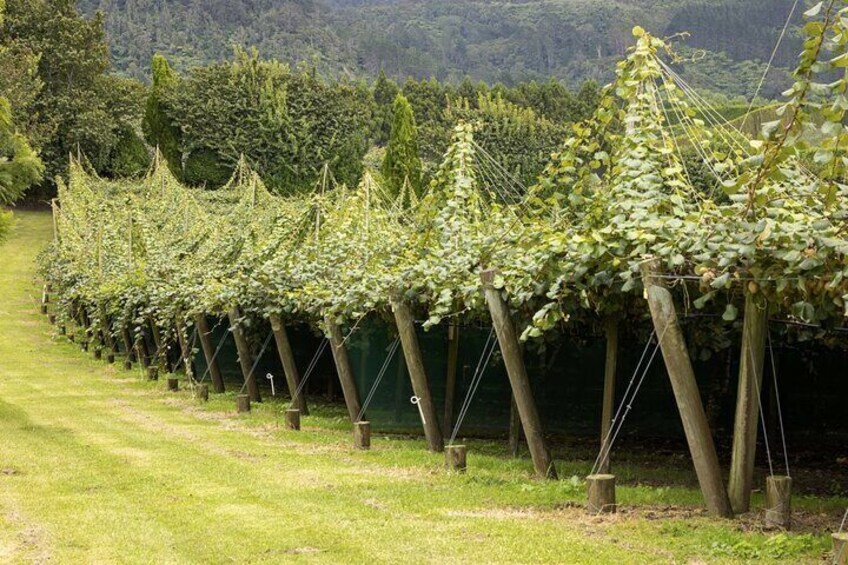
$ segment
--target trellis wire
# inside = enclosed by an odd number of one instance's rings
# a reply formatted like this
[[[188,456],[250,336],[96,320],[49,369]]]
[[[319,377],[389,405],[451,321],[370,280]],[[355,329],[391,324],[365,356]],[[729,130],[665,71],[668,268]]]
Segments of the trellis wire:
[[[368,394],[355,421],[356,422],[360,422],[372,400],[378,387],[392,360],[399,346],[400,339],[398,336],[391,344],[386,358]]]
[[[325,337],[322,341],[307,368],[302,379],[297,388],[292,395],[292,405],[295,405],[296,400],[298,399],[307,381],[313,372],[322,353],[326,350],[329,340]]]
[[[255,371],[274,334],[272,330],[265,339],[263,344],[258,354],[255,359],[251,368],[247,376],[246,377],[243,385],[239,392],[242,393],[247,386]]]
[[[471,402],[482,379],[482,376],[494,351],[497,341],[493,339],[494,335],[494,327],[492,327],[480,357],[477,367],[470,383],[469,388],[458,415],[457,420],[451,435],[448,445],[453,445],[456,437],[466,415],[470,407]]]

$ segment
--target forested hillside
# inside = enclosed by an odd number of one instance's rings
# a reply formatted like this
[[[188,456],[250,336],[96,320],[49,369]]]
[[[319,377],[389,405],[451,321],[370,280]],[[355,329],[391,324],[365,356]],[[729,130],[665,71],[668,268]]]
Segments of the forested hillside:
[[[553,76],[574,84],[589,77],[606,82],[630,41],[630,29],[637,24],[661,36],[690,32],[680,53],[698,61],[680,63],[685,76],[696,85],[732,96],[751,96],[794,0],[486,0],[82,0],[79,5],[87,13],[104,10],[113,63],[120,72],[139,79],[149,75],[149,61],[154,52],[166,54],[178,70],[231,57],[233,44],[257,47],[264,57],[308,63],[329,74],[374,77],[382,67],[390,77],[400,80],[410,77],[458,81],[465,77],[507,84]],[[800,48],[797,28],[792,28],[777,55],[775,68],[762,92],[772,98],[786,86],[786,73]],[[794,21],[801,21],[799,8]]]

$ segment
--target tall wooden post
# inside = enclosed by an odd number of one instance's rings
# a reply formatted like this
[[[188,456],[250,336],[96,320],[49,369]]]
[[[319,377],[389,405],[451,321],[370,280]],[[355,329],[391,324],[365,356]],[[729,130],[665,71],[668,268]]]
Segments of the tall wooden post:
[[[225,389],[224,381],[215,354],[215,350],[210,335],[207,319],[205,314],[195,314],[194,320],[198,335],[207,365],[213,387],[214,392],[219,393],[223,393]]]
[[[138,361],[144,369],[147,369],[151,363],[150,353],[144,336],[144,328],[143,325],[137,327],[134,333],[135,337],[134,343],[134,347]]]
[[[723,483],[718,459],[682,331],[679,324],[672,296],[659,274],[659,261],[654,259],[642,264],[642,274],[649,306],[667,370],[672,386],[696,472],[707,507],[711,513],[724,517],[733,516],[727,492]]]
[[[326,325],[329,332],[330,344],[338,375],[351,422],[355,424],[361,410],[361,405],[359,400],[352,369],[345,345],[343,336],[340,327],[328,316],[325,320]]]
[[[111,324],[105,305],[101,304],[99,308],[100,312],[100,332],[102,337],[102,341],[110,354],[109,358],[113,360],[117,349],[112,331]]]
[[[511,455],[515,458],[518,457],[521,440],[521,421],[514,395],[511,395],[508,437],[508,442]]]
[[[161,372],[169,372],[169,366],[167,352],[167,344],[164,337],[161,333],[159,328],[155,321],[151,317],[150,322],[150,326],[156,349],[159,367]]]
[[[175,328],[181,351],[181,357],[187,378],[188,378],[190,383],[194,380],[193,361],[192,357],[191,344],[186,333],[186,324],[182,315],[180,314],[175,316]]]
[[[133,347],[132,338],[130,332],[129,327],[125,325],[121,330],[121,337],[123,345],[126,355],[127,359],[130,363],[138,361],[136,352]]]
[[[610,457],[609,450],[610,432],[614,409],[617,366],[619,328],[617,318],[610,317],[605,321],[606,349],[604,383],[602,406],[601,437],[601,449],[602,457],[598,469],[598,474],[608,474],[610,469]]]
[[[428,445],[428,449],[433,452],[440,452],[444,450],[444,441],[440,428],[425,369],[412,314],[407,304],[400,300],[392,300],[392,307],[402,346],[407,367],[414,393],[418,400],[418,407],[421,411],[423,426]]]
[[[301,381],[299,372],[296,365],[292,349],[288,337],[285,325],[279,315],[273,314],[270,318],[272,328],[278,352],[283,368],[290,394],[292,397],[292,408],[298,409],[301,415],[308,415],[308,410],[304,392],[302,390],[295,399],[295,394],[299,387]]]
[[[493,285],[496,271],[488,270],[481,273],[486,298],[504,362],[507,372],[537,476],[555,479],[557,474],[544,437],[540,419],[526,370],[518,337],[507,305],[500,293]]]
[[[243,330],[239,324],[241,318],[241,314],[237,306],[232,308],[228,312],[228,316],[238,353],[239,361],[246,384],[247,390],[251,401],[257,402],[261,402],[261,397],[258,388],[257,382],[255,375],[251,374],[253,361],[249,346]]]
[[[768,305],[749,292],[746,292],[745,301],[741,352],[731,465],[728,486],[728,493],[733,511],[738,514],[749,511],[752,487],[762,383],[768,318]]]
[[[456,392],[458,362],[459,340],[459,326],[456,324],[451,324],[448,328],[448,347],[445,398],[443,428],[445,433],[449,434],[453,427],[453,415]]]

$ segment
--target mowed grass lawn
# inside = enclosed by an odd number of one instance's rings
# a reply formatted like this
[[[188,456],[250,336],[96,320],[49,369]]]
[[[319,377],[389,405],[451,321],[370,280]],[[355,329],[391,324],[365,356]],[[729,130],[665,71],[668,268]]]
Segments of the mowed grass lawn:
[[[617,491],[623,511],[613,517],[588,517],[582,507],[586,489],[578,478],[592,465],[588,460],[557,461],[562,481],[543,482],[530,479],[531,462],[507,458],[503,445],[473,442],[467,475],[448,475],[442,468],[443,456],[425,452],[423,441],[375,436],[371,452],[354,452],[343,409],[322,406],[303,421],[303,432],[288,432],[280,426],[281,403],[264,403],[247,416],[236,416],[232,394],[220,396],[201,406],[185,392],[167,394],[164,381],[147,384],[139,375],[98,361],[57,335],[39,312],[35,257],[53,233],[48,213],[18,212],[15,231],[0,248],[0,563],[270,563],[293,562],[352,563],[643,563],[822,562],[828,558],[830,536],[822,530],[796,534],[762,533],[755,517],[742,522],[711,519],[700,510],[700,495],[690,480],[674,481],[677,474],[690,474],[686,461],[666,473],[672,485],[665,489],[637,484],[647,470],[637,466],[616,468],[625,483]],[[796,506],[809,516],[836,521],[847,500],[796,497]]]

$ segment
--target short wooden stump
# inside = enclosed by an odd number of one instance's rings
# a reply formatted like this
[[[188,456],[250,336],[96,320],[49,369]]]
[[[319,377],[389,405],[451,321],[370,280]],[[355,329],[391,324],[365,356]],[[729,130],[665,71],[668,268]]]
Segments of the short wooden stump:
[[[249,395],[245,394],[240,394],[236,396],[237,410],[238,413],[246,413],[251,411],[250,403],[250,399]]]
[[[154,381],[158,380],[158,368],[154,366],[149,366],[147,369],[147,379],[150,381]]]
[[[587,507],[587,511],[591,514],[612,513],[616,512],[615,476],[611,474],[595,474],[587,477],[587,492],[588,496]]]
[[[48,313],[48,307],[46,303],[45,303],[41,305],[41,313],[45,315]]]
[[[370,449],[370,441],[371,433],[370,422],[366,421],[361,421],[354,424],[354,447],[357,449],[366,450]]]
[[[300,413],[300,409],[287,409],[285,413],[285,425],[287,429],[297,431],[301,429]]]
[[[445,465],[448,471],[465,472],[467,467],[467,447],[464,445],[450,445],[445,447]]]
[[[848,532],[843,532],[839,533],[833,533],[832,536],[833,550],[834,554],[833,565],[848,565]]]
[[[179,380],[175,378],[168,378],[167,381],[167,387],[169,391],[173,392],[177,392],[179,389]]]
[[[50,324],[54,324],[56,323],[56,319],[55,315],[51,313],[52,314],[48,314],[48,320]]]
[[[106,358],[108,363],[110,364],[114,364],[115,360],[115,357],[114,353],[108,353]]]
[[[196,387],[195,392],[195,398],[203,402],[208,401],[209,395],[209,389],[207,384],[201,384]]]
[[[93,355],[94,359],[99,360],[103,359],[102,358],[102,351],[99,347],[95,347],[93,351]]]
[[[128,358],[126,358],[123,363],[123,368],[128,371],[132,370],[133,365],[132,361]]]
[[[766,526],[781,528],[788,530],[791,525],[791,493],[792,479],[787,476],[773,476],[767,477],[766,484],[765,521]]]

